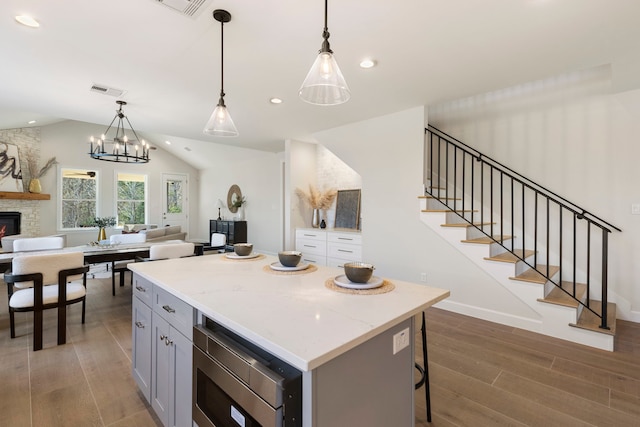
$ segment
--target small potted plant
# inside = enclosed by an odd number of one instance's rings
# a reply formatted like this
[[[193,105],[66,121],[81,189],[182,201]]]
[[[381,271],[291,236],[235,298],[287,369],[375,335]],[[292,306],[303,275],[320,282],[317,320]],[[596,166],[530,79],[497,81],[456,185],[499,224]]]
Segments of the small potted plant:
[[[115,217],[95,217],[93,222],[93,226],[99,227],[98,242],[103,241],[101,240],[106,240],[106,233],[105,228],[113,226],[117,223]]]
[[[242,196],[243,197],[238,197],[233,200],[232,205],[236,210],[236,220],[244,220],[244,209],[243,207],[246,202],[246,197]]]

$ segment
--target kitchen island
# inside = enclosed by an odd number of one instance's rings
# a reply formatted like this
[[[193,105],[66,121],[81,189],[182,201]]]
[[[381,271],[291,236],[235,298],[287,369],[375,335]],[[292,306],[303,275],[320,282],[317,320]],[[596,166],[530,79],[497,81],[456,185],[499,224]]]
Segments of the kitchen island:
[[[205,316],[302,372],[302,426],[372,425],[413,426],[414,338],[414,316],[449,295],[447,290],[384,278],[394,286],[390,292],[373,295],[363,295],[339,292],[326,285],[335,277],[344,273],[342,269],[311,265],[309,269],[294,273],[274,271],[268,267],[278,258],[263,255],[250,259],[231,259],[222,254],[134,264],[130,265],[135,277],[134,294],[137,288],[153,284],[153,296],[169,294],[192,308],[196,324]],[[137,327],[134,307],[134,336]]]

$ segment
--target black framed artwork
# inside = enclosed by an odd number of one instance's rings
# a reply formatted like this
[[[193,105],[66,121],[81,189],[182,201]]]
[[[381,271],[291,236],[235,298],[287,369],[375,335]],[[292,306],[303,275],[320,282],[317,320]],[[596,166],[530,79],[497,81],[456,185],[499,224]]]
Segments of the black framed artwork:
[[[335,229],[336,228],[359,229],[360,209],[361,189],[354,189],[352,190],[337,190],[336,207]]]

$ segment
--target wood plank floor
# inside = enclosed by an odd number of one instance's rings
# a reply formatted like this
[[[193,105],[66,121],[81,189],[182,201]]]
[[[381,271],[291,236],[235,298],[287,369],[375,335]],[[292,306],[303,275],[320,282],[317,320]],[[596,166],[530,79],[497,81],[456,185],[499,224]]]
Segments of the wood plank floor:
[[[416,390],[416,426],[485,426],[489,425],[572,426],[640,426],[640,324],[619,321],[615,352],[611,353],[436,309],[428,309],[427,322],[432,399],[432,423],[426,423],[424,389]],[[84,326],[80,322],[80,305],[69,307],[68,343],[57,347],[55,309],[46,314],[44,350],[32,352],[32,314],[19,313],[17,317],[17,338],[10,340],[6,292],[0,292],[0,426],[25,427],[71,426],[154,427],[162,425],[131,379],[131,287],[119,288],[115,297],[111,296],[110,278],[88,280],[87,320]],[[421,359],[419,334],[416,338],[417,359]]]

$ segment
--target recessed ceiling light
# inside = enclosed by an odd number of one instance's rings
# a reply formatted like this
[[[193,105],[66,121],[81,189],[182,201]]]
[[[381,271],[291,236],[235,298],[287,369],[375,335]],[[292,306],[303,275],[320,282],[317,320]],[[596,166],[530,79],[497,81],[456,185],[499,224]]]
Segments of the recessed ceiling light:
[[[271,98],[270,98],[269,102],[273,104],[280,104],[284,101],[282,99],[275,97]]]
[[[165,142],[167,145],[171,145],[171,142],[167,140],[165,140]]]
[[[21,24],[32,28],[37,28],[40,26],[39,22],[32,17],[27,15],[19,15],[15,17],[15,20]]]
[[[31,120],[26,123],[31,124],[32,124],[36,123],[36,120]]]
[[[366,59],[362,61],[359,63],[360,67],[366,69],[374,67],[376,65],[376,61],[371,59]]]

